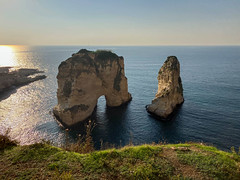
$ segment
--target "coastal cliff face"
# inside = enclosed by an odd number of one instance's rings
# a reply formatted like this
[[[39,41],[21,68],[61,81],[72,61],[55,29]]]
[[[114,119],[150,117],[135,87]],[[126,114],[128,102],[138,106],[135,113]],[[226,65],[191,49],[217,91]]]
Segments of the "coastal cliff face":
[[[180,74],[180,65],[178,60],[177,57],[173,56],[169,56],[159,71],[158,76],[158,90],[152,102],[152,104],[146,106],[147,111],[152,114],[156,115],[162,118],[166,118],[173,112],[177,105],[178,105],[182,104],[184,100],[183,95],[183,89]]]
[[[72,57],[62,62],[59,66],[59,72],[57,76],[58,82],[57,99],[58,97],[58,105],[54,107],[53,113],[62,121],[65,125],[70,126],[82,121],[89,117],[93,112],[96,105],[99,97],[103,95],[105,96],[107,105],[112,107],[121,105],[131,100],[131,95],[128,91],[128,86],[124,71],[124,59],[109,51],[89,51],[85,49],[81,49],[78,53],[72,55]]]

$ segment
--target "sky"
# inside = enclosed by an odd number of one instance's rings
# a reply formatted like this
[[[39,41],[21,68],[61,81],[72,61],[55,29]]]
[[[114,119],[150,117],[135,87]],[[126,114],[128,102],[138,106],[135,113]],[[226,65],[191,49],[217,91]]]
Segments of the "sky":
[[[130,45],[240,45],[240,0],[0,0],[0,44],[9,45],[13,44],[30,45]]]

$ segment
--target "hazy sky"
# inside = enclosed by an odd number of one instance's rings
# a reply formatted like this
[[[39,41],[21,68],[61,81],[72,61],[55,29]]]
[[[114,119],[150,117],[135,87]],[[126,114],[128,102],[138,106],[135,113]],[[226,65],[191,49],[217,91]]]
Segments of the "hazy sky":
[[[0,0],[0,44],[17,44],[40,45],[240,45],[240,0],[140,0],[44,0]]]

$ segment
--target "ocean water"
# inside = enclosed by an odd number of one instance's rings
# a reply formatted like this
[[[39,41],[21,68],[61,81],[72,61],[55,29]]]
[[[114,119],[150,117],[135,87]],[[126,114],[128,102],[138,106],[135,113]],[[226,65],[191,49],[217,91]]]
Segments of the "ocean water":
[[[58,72],[58,65],[63,61],[82,48],[86,48],[91,50],[102,49],[109,49],[121,56],[125,58],[125,72],[128,79],[129,92],[132,94],[133,99],[128,105],[117,108],[107,108],[104,97],[99,97],[96,114],[94,120],[96,125],[92,133],[96,147],[99,147],[101,141],[116,145],[127,145],[130,141],[134,144],[150,143],[162,141],[170,143],[176,143],[190,141],[207,143],[218,147],[224,150],[229,150],[231,146],[240,147],[240,46],[211,46],[207,47],[201,46],[197,47],[191,46],[164,46],[142,47],[105,47],[57,46],[40,46],[36,47],[18,46],[12,46],[4,48],[0,56],[0,65],[11,65],[23,67],[30,67],[38,68],[45,71],[47,78],[16,89],[13,89],[8,92],[0,94],[0,133],[9,128],[11,129],[10,136],[18,140],[23,144],[29,144],[44,139],[50,140],[57,144],[64,142],[67,134],[71,141],[75,141],[79,134],[83,133],[81,129],[69,130],[66,134],[66,130],[58,124],[52,115],[51,111],[57,102],[56,92],[57,88],[57,83],[56,76]],[[183,84],[185,101],[175,116],[171,121],[164,122],[155,119],[148,114],[145,109],[145,105],[150,104],[157,90],[157,74],[164,61],[169,55],[174,55],[178,57],[181,67],[181,76]]]

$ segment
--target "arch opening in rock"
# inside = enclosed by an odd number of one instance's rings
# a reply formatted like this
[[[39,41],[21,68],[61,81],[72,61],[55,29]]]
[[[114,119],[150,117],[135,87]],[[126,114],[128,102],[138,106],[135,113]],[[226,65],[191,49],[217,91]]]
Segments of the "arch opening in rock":
[[[106,99],[105,95],[103,95],[99,97],[97,101],[97,112],[104,113],[106,110],[107,104],[106,103]]]
[[[128,91],[127,77],[125,77],[124,66],[124,59],[109,51],[90,51],[83,49],[77,53],[72,55],[72,57],[62,62],[59,66],[59,72],[57,76],[58,82],[58,88],[57,92],[58,104],[54,108],[53,112],[66,126],[71,126],[88,118],[92,113],[97,104],[98,98],[105,95],[106,101],[106,105],[112,107],[119,106],[131,100],[131,95]]]

